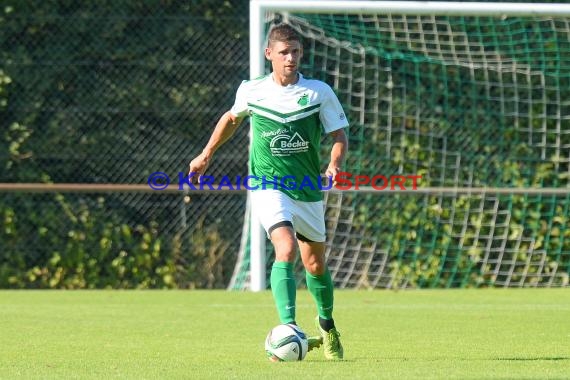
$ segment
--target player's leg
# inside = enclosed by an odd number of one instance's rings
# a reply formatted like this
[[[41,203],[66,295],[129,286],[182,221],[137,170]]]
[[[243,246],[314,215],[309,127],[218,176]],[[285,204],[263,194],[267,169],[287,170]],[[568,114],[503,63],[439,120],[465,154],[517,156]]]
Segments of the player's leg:
[[[275,249],[276,257],[272,267],[270,278],[271,288],[278,314],[281,323],[295,323],[296,291],[296,283],[293,269],[297,250],[295,234],[293,230],[292,217],[290,210],[292,206],[290,198],[278,190],[267,189],[251,192],[252,209],[254,214],[262,224]]]
[[[298,243],[300,248],[302,261],[305,268],[307,287],[316,302],[319,316],[322,321],[323,327],[327,331],[335,325],[332,316],[334,301],[334,292],[332,279],[325,262],[325,246],[324,242],[312,242],[302,235],[298,233]]]
[[[270,229],[270,236],[274,247],[276,259],[272,267],[270,280],[273,297],[276,305],[281,323],[296,323],[295,319],[296,309],[296,284],[293,265],[296,257],[296,244],[295,235],[290,223],[286,222],[281,222],[277,228]],[[324,339],[320,336],[316,337],[307,337],[308,341],[308,352],[321,346]]]
[[[294,272],[294,265],[296,254],[296,241],[291,221],[283,221],[274,226],[269,228],[268,232],[275,251],[275,260],[272,267],[270,278],[270,282],[273,296],[281,323],[296,323],[295,319],[296,303],[296,284]]]
[[[331,275],[326,264],[325,255],[325,236],[324,213],[322,202],[312,202],[308,203],[297,203],[294,212],[294,220],[302,261],[306,271],[306,277],[307,287],[317,306],[317,326],[324,340],[325,357],[329,359],[343,359],[343,348],[340,342],[340,335],[336,329],[333,317],[334,299],[334,287]]]
[[[330,273],[326,265],[324,252],[325,248],[324,242],[312,242],[302,235],[298,234],[298,241],[301,253],[301,257],[306,270],[306,277],[307,287],[314,299],[317,305],[318,315],[316,318],[316,325],[323,339],[325,358],[333,360],[343,359],[344,350],[340,340],[340,334],[336,328],[332,314],[334,305],[334,287]]]

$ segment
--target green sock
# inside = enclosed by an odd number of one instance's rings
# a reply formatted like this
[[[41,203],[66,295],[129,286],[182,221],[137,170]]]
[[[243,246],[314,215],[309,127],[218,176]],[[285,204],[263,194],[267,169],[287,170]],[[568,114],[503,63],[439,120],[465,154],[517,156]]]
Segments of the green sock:
[[[307,287],[314,299],[317,305],[318,313],[319,317],[323,319],[331,320],[332,318],[334,299],[332,278],[328,269],[328,267],[322,275],[313,275],[306,271],[306,279]]]
[[[270,280],[273,296],[277,309],[281,323],[291,323],[295,322],[296,292],[296,283],[293,268],[293,263],[285,262],[274,262],[271,272]]]

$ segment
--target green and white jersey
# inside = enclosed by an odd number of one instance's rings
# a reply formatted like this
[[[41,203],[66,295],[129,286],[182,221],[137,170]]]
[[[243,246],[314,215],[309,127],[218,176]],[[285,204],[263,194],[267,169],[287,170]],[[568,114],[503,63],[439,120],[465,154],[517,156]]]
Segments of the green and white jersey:
[[[322,131],[329,133],[348,126],[348,122],[338,99],[331,88],[325,82],[305,78],[299,73],[299,79],[295,85],[282,86],[274,82],[271,74],[254,80],[244,81],[237,90],[235,102],[230,112],[239,117],[250,115],[252,145],[249,161],[250,174],[254,177],[249,183],[251,187],[279,189],[295,200],[312,202],[322,200],[322,192],[319,187],[320,169],[319,151]],[[311,180],[312,184],[308,183],[307,179]]]

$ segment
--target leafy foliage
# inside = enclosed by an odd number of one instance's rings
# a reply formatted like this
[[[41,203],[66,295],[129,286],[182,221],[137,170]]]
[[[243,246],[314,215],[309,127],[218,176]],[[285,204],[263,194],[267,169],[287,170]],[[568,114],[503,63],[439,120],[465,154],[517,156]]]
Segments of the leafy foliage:
[[[206,141],[217,118],[233,101],[233,89],[247,73],[247,1],[152,1],[116,2],[107,0],[82,2],[52,0],[43,2],[5,1],[0,11],[0,182],[144,183],[149,174],[158,170],[174,175],[183,170],[188,161]],[[233,226],[219,234],[220,224],[212,224],[205,204],[187,205],[199,223],[189,225],[180,219],[180,202],[156,197],[134,198],[126,194],[13,194],[0,199],[2,222],[0,237],[0,286],[19,288],[117,288],[224,287],[236,257],[228,254],[228,239],[235,243]],[[246,166],[245,152],[241,149],[242,160],[238,163],[221,158],[228,173],[243,171]],[[242,217],[244,205],[240,203],[233,210],[235,219]],[[245,129],[236,138],[246,140]]]

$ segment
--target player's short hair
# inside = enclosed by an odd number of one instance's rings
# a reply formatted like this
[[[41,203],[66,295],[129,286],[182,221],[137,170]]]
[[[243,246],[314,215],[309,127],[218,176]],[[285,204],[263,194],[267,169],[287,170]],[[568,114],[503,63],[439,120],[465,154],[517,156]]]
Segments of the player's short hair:
[[[300,35],[296,31],[295,29],[288,24],[284,23],[279,23],[281,24],[274,25],[271,29],[269,33],[268,40],[268,46],[276,42],[291,42],[296,41],[300,43],[302,42]]]

